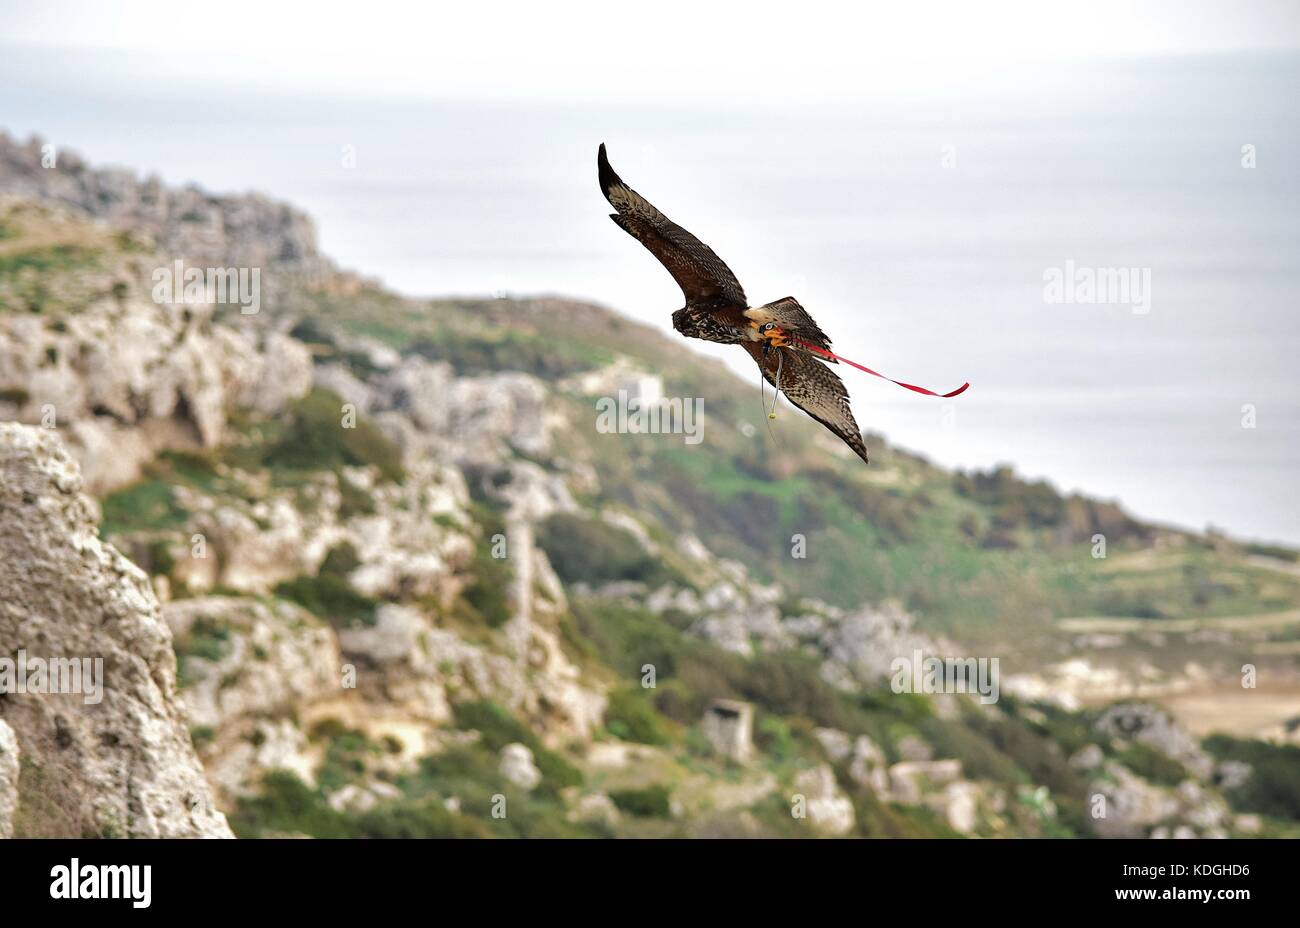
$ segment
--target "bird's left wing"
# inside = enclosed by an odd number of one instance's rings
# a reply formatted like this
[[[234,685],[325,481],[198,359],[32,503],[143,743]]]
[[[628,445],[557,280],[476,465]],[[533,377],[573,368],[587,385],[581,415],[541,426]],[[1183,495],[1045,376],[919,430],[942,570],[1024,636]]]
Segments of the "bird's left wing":
[[[746,341],[743,346],[757,362],[765,379],[784,394],[789,401],[830,430],[865,462],[869,463],[868,452],[850,406],[848,392],[840,378],[827,366],[808,353],[788,348],[772,348],[765,355],[761,344]]]
[[[606,198],[618,212],[610,216],[618,225],[644,245],[664,266],[682,289],[688,303],[719,298],[743,307],[748,305],[743,289],[732,271],[710,248],[689,232],[671,221],[647,200],[623,182],[610,166],[603,142],[598,151],[598,173],[600,186]]]

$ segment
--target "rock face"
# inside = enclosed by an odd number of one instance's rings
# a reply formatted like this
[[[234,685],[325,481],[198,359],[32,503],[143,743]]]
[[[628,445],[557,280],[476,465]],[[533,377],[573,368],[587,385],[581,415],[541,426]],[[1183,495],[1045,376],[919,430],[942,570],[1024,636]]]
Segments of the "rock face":
[[[822,834],[835,836],[847,834],[855,825],[855,815],[852,801],[838,787],[832,767],[824,765],[801,772],[794,778],[794,787],[798,794],[802,794],[806,802],[806,813],[815,830]]]
[[[185,657],[189,682],[184,698],[189,723],[214,728],[241,718],[289,713],[296,707],[338,694],[341,660],[333,633],[324,623],[303,609],[280,600],[264,603],[242,598],[209,597],[172,602],[162,610],[180,651],[185,652],[182,643],[214,630],[221,630],[220,653]]]
[[[1130,702],[1115,705],[1107,709],[1094,725],[1098,732],[1113,738],[1130,739],[1146,745],[1182,763],[1189,771],[1202,778],[1209,777],[1213,770],[1213,762],[1190,734],[1180,727],[1166,711],[1150,703]]]
[[[0,423],[0,653],[38,658],[102,661],[101,692],[95,695],[87,679],[64,675],[58,693],[38,692],[29,673],[28,693],[9,692],[0,698],[0,716],[24,759],[11,826],[16,834],[55,836],[224,837],[231,833],[223,815],[215,809],[179,705],[171,636],[144,574],[112,547],[98,541],[95,505],[83,495],[80,473],[54,431]],[[0,797],[6,796],[6,769],[12,773],[11,753],[0,736]]]
[[[0,132],[0,188],[11,193],[64,203],[93,217],[145,231],[169,254],[186,257],[198,263],[248,267],[274,267],[318,280],[333,268],[318,252],[314,225],[309,217],[285,204],[260,195],[224,196],[210,194],[195,187],[169,188],[156,175],[142,179],[132,172],[118,168],[93,169],[75,152],[57,150],[35,137],[23,144]]]
[[[1221,798],[1194,780],[1186,780],[1173,789],[1149,783],[1119,763],[1107,763],[1103,771],[1090,785],[1090,800],[1098,810],[1094,825],[1099,836],[1120,838],[1168,836],[1168,822],[1186,822],[1173,833],[1174,837],[1225,837],[1230,818],[1226,803]],[[1104,796],[1104,804],[1097,800]]]
[[[17,741],[13,731],[4,721],[0,721],[0,839],[13,837],[13,820],[18,801],[19,759]]]
[[[239,329],[211,323],[212,307],[156,304],[128,286],[121,299],[109,292],[86,302],[54,330],[39,315],[0,315],[0,389],[8,399],[0,403],[0,416],[63,429],[90,492],[103,493],[138,479],[142,467],[162,449],[212,448],[225,438],[227,412],[237,407],[253,408],[272,415],[311,388],[311,359],[303,345],[279,334],[247,326]]]

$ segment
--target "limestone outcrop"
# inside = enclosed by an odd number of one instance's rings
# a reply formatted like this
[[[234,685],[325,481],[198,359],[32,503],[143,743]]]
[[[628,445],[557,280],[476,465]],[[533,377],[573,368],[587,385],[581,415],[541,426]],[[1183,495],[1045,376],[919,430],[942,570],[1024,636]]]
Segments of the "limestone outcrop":
[[[0,700],[0,719],[8,736],[0,734],[0,818],[14,833],[51,836],[220,837],[231,835],[223,814],[217,810],[192,745],[178,694],[172,638],[145,574],[97,535],[97,507],[84,494],[80,472],[55,431],[0,423],[0,653],[16,657],[13,672],[25,685],[9,685]],[[16,791],[12,788],[15,752],[20,759]],[[5,797],[16,794],[16,809]]]

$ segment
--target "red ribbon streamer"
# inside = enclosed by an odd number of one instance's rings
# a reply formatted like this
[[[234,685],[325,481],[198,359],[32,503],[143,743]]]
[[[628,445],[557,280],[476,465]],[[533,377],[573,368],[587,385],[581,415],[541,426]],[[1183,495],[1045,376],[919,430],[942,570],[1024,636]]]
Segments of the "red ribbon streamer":
[[[886,380],[899,386],[921,394],[943,398],[951,398],[959,395],[969,388],[969,382],[964,383],[961,387],[948,393],[940,394],[925,388],[895,380],[832,352],[794,337],[785,335],[788,340],[806,349],[837,360],[869,374]]]

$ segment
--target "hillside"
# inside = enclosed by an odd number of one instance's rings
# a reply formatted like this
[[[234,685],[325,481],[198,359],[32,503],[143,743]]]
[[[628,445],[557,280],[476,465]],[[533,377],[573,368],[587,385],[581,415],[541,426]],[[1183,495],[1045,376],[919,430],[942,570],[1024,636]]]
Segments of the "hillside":
[[[869,434],[870,468],[792,409],[779,415],[773,440],[755,388],[681,342],[603,308],[564,300],[407,300],[319,255],[308,218],[265,197],[221,197],[93,168],[68,155],[55,170],[39,167],[40,146],[0,139],[0,418],[57,430],[101,506],[100,535],[148,573],[170,632],[193,745],[236,835],[1005,835],[1288,834],[1300,829],[1300,748],[1294,743],[1300,606],[1298,554],[1144,524],[1112,502],[1065,495],[1010,470],[954,474]],[[890,663],[919,649],[926,654],[999,659],[1000,699],[893,692]],[[263,285],[257,314],[224,303],[154,300],[155,272],[181,259],[194,267],[259,267]],[[702,402],[702,437],[600,431],[597,402],[622,391]],[[38,787],[29,765],[15,787],[20,810]],[[1241,666],[1257,665],[1260,687],[1242,690]]]

